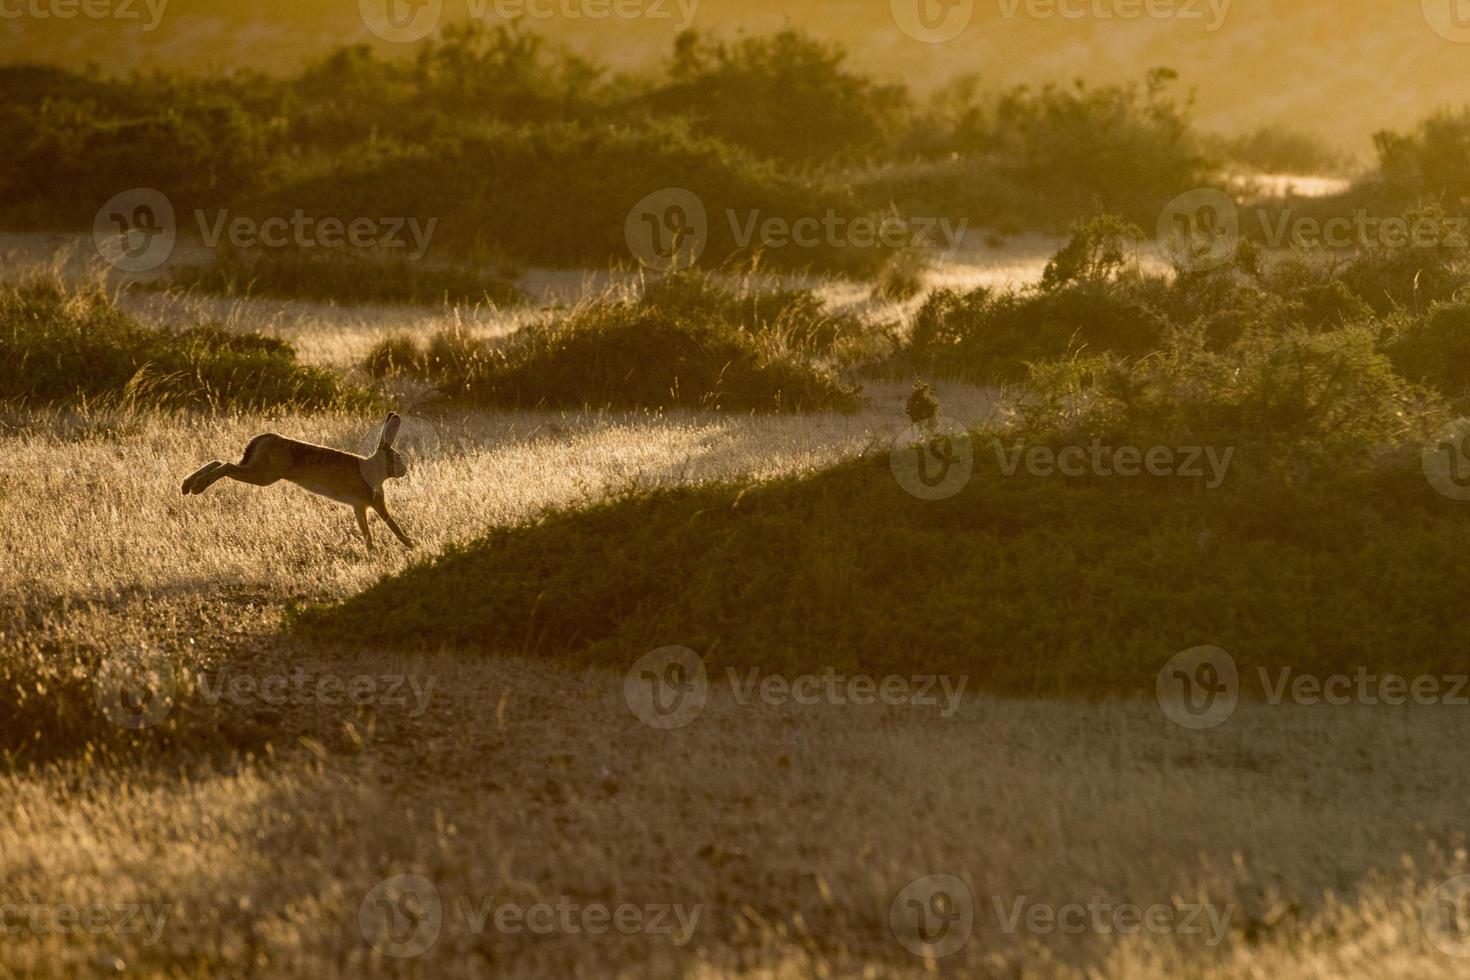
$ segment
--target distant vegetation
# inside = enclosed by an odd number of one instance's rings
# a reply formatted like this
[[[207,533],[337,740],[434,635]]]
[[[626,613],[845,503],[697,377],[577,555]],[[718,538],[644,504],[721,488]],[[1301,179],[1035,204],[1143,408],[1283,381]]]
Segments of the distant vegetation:
[[[69,288],[46,278],[0,286],[0,402],[28,405],[85,403],[128,406],[260,409],[286,407],[304,410],[364,407],[372,402],[369,392],[346,383],[331,372],[297,363],[294,349],[282,340],[256,334],[238,333],[207,324],[180,331],[144,327],[120,310],[106,293],[91,287]]]
[[[241,72],[224,78],[142,73],[120,81],[40,67],[0,67],[8,104],[0,108],[0,135],[11,150],[0,164],[0,205],[14,225],[89,228],[98,206],[123,189],[151,186],[169,195],[185,231],[193,231],[195,209],[261,217],[304,211],[313,216],[438,218],[431,253],[438,259],[510,256],[521,262],[573,264],[628,257],[623,225],[631,208],[653,190],[683,186],[700,196],[709,217],[708,263],[763,249],[759,222],[835,215],[846,221],[888,215],[1053,227],[1097,203],[1137,218],[1203,178],[1205,164],[1188,118],[1190,101],[1174,94],[1172,72],[1153,72],[1142,87],[1077,87],[985,93],[972,79],[927,100],[854,72],[842,50],[791,30],[729,43],[682,34],[667,61],[643,75],[616,75],[520,29],[454,28],[407,60],[381,59],[365,47],[344,48],[286,80]],[[769,264],[873,274],[886,266],[893,250],[825,235],[812,246],[765,247]]]
[[[986,382],[1028,382],[1034,389],[1086,377],[1096,410],[1105,391],[1133,411],[1143,411],[1156,384],[1192,397],[1200,411],[1223,412],[1242,397],[1260,400],[1236,404],[1240,431],[1326,431],[1335,428],[1333,413],[1360,399],[1354,419],[1388,425],[1403,410],[1397,394],[1406,382],[1423,382],[1458,406],[1470,407],[1470,359],[1458,337],[1470,288],[1470,264],[1462,250],[1444,246],[1442,238],[1371,248],[1335,265],[1296,255],[1268,260],[1249,242],[1242,243],[1232,262],[1212,272],[1152,273],[1136,258],[1140,231],[1112,216],[1079,223],[1036,286],[1015,290],[934,291],[919,307],[907,340],[893,361],[897,370]],[[1418,214],[1431,222],[1445,220],[1432,208]]]
[[[1206,139],[1206,145],[1214,157],[1266,174],[1318,175],[1339,173],[1348,166],[1348,161],[1325,141],[1307,132],[1279,124],[1259,126],[1247,132],[1229,136],[1211,136]]]

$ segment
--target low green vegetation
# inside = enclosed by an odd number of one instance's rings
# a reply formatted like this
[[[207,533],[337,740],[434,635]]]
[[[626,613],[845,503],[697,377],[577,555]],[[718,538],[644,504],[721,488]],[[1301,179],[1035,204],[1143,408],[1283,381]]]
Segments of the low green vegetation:
[[[1470,275],[1463,250],[1445,246],[1443,236],[1365,250],[1335,264],[1305,253],[1268,260],[1247,241],[1223,267],[1205,272],[1151,272],[1137,260],[1141,231],[1114,217],[1102,216],[1079,223],[1035,286],[1016,290],[937,290],[928,296],[915,314],[910,335],[893,362],[894,369],[987,383],[1025,381],[1058,362],[1114,365],[1097,376],[1112,377],[1148,369],[1149,362],[1173,357],[1237,370],[1266,356],[1285,356],[1282,351],[1355,347],[1385,358],[1408,380],[1426,382],[1448,397],[1459,398],[1470,386],[1468,367],[1446,353],[1455,350],[1454,330]],[[1418,212],[1432,221],[1445,222],[1444,213],[1431,209]]]
[[[936,374],[1016,382],[1006,419],[961,438],[936,427],[945,412],[934,387],[918,381],[894,432],[914,421],[921,434],[815,474],[757,483],[627,491],[594,507],[552,512],[453,549],[334,606],[303,610],[295,627],[320,640],[349,642],[364,618],[386,623],[377,640],[400,646],[471,646],[624,667],[649,648],[682,643],[716,666],[800,673],[836,669],[905,673],[920,648],[928,670],[970,675],[983,689],[1022,694],[1147,694],[1170,654],[1203,643],[1230,649],[1254,693],[1283,666],[1304,672],[1460,673],[1470,667],[1466,652],[1441,627],[1460,605],[1457,569],[1470,538],[1462,504],[1433,489],[1420,456],[1470,389],[1470,361],[1459,354],[1468,313],[1451,263],[1441,279],[1421,274],[1419,302],[1378,313],[1365,293],[1429,256],[1371,255],[1342,267],[1292,257],[1269,263],[1246,244],[1225,269],[1167,277],[1143,273],[1130,253],[1134,229],[1115,217],[1081,223],[1035,288],[1012,294],[935,294],[920,311],[912,340],[893,362],[912,366],[921,351]],[[908,492],[893,470],[965,466],[974,469],[952,498],[926,501]],[[1069,452],[1083,465],[1073,472],[1045,462]]]
[[[230,331],[208,324],[177,331],[146,327],[118,308],[110,295],[95,287],[69,288],[52,279],[34,279],[23,283],[0,286],[0,401],[23,405],[68,404],[80,403],[170,408],[245,409],[288,407],[301,410],[364,407],[373,401],[369,392],[344,382],[331,372],[298,363],[293,347],[280,339]]]

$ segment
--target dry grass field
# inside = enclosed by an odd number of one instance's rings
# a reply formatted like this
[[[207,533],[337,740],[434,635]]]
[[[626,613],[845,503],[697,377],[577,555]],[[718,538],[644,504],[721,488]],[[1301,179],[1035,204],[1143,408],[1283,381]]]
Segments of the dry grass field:
[[[338,413],[275,416],[81,408],[10,410],[0,417],[1,661],[10,680],[52,676],[53,689],[7,694],[12,704],[51,698],[45,724],[102,734],[77,742],[15,739],[0,795],[0,971],[8,975],[307,976],[962,976],[1144,978],[1462,976],[1465,961],[1444,951],[1461,937],[1435,928],[1441,884],[1465,873],[1465,709],[1243,705],[1227,726],[1192,732],[1171,724],[1152,701],[1056,702],[993,699],[976,676],[958,704],[777,704],[717,678],[703,713],[681,729],[651,727],[630,710],[624,671],[578,668],[500,648],[408,655],[379,649],[371,620],[351,644],[317,648],[281,629],[291,605],[347,597],[416,559],[557,506],[579,507],[630,487],[797,473],[883,446],[901,427],[905,385],[877,385],[858,415],[749,416],[693,412],[403,411],[410,476],[392,485],[389,500],[419,549],[408,554],[379,529],[377,552],[365,553],[347,510],[283,484],[263,490],[227,482],[201,497],[180,498],[178,481],[206,459],[229,459],[262,430],[366,452],[378,419]],[[290,337],[310,362],[348,371],[389,323],[456,314],[231,299],[224,319]],[[117,693],[83,667],[143,649],[172,663],[173,698],[159,724],[135,733],[106,724]],[[1006,410],[1006,392],[951,384],[940,386],[947,413],[978,423]],[[139,315],[165,322],[184,301],[130,296]],[[916,911],[939,916],[927,949],[913,940]],[[510,329],[500,313],[469,313],[486,336]],[[964,882],[935,901],[925,890],[938,874]]]

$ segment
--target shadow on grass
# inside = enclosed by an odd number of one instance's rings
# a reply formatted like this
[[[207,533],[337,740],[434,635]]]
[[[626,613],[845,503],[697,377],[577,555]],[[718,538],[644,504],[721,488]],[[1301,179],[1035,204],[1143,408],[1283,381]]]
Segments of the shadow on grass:
[[[1366,670],[1413,675],[1468,672],[1470,659],[1452,631],[1464,594],[1459,579],[1470,530],[1457,504],[1432,492],[1413,459],[1401,456],[1375,467],[1306,478],[1289,469],[1267,469],[1263,455],[1242,447],[1233,477],[1213,491],[1190,477],[1002,476],[988,440],[978,439],[974,476],[962,492],[946,501],[919,501],[898,487],[885,456],[864,458],[812,475],[753,485],[717,485],[626,493],[582,511],[557,511],[449,550],[337,604],[297,610],[289,628],[316,642],[382,644],[407,650],[453,648],[560,658],[622,670],[649,649],[676,643],[696,650],[711,668],[760,666],[766,672],[952,673],[970,676],[973,687],[1002,693],[1058,695],[1152,695],[1158,670],[1174,653],[1199,644],[1222,646],[1239,661],[1244,691],[1260,693],[1261,668],[1323,674]]]

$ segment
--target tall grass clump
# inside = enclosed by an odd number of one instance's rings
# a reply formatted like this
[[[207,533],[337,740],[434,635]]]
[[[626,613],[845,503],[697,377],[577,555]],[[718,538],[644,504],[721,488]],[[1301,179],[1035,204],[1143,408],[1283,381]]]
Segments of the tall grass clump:
[[[375,378],[394,375],[432,380],[446,397],[484,404],[523,407],[577,407],[696,408],[781,412],[855,409],[860,401],[858,388],[841,380],[837,368],[889,355],[896,345],[891,324],[870,324],[852,312],[831,310],[811,290],[775,287],[754,272],[727,277],[694,269],[645,279],[636,295],[605,295],[521,328],[501,342],[484,342],[455,329],[438,332],[424,346],[408,334],[385,336],[369,352],[362,367]]]
[[[373,401],[371,395],[328,371],[298,363],[294,349],[284,341],[255,334],[238,334],[205,324],[184,331],[145,327],[117,307],[111,296],[95,286],[69,288],[52,279],[34,279],[23,283],[0,286],[0,401],[26,405],[85,403],[205,408],[263,408],[285,406],[303,410],[362,407]]]

